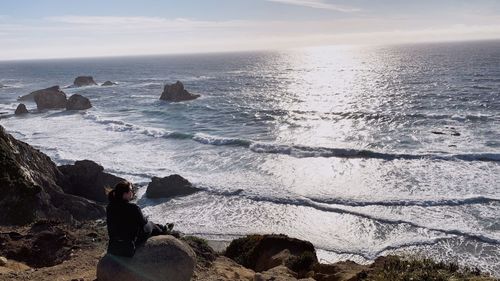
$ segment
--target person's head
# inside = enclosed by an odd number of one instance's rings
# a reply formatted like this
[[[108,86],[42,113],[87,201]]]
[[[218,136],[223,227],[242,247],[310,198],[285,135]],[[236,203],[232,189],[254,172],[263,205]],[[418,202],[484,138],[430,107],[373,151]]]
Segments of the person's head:
[[[134,195],[133,192],[133,187],[131,183],[127,181],[122,181],[117,184],[108,194],[108,199],[111,203],[111,201],[120,200],[128,201],[132,200]]]

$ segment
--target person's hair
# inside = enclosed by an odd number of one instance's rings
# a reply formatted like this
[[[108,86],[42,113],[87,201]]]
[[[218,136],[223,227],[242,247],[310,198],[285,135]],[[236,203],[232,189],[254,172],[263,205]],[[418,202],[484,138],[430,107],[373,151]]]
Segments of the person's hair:
[[[113,189],[109,190],[108,191],[108,199],[111,203],[111,201],[122,200],[124,194],[132,190],[132,185],[130,182],[126,181],[122,181],[117,184],[116,185]]]

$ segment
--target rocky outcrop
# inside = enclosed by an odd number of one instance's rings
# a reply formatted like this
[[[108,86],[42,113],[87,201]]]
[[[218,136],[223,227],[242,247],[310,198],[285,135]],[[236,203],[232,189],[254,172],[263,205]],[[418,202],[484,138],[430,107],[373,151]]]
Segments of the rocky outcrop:
[[[189,281],[193,275],[196,263],[196,258],[195,254],[191,248],[179,240],[171,236],[156,236],[147,240],[145,244],[139,247],[132,258],[125,258],[106,254],[99,262],[97,268],[97,279],[100,281],[113,281],[117,280],[126,281],[141,281],[145,280],[154,281]]]
[[[30,94],[22,96],[17,99],[20,101],[36,101],[35,97],[39,96],[43,96],[47,95],[51,97],[60,96],[65,96],[61,100],[59,107],[65,108],[66,96],[63,91],[61,91],[59,86],[56,85],[48,88],[35,91],[30,93]],[[64,98],[64,102],[61,101],[63,100]]]
[[[62,186],[63,190],[67,193],[82,197],[99,202],[106,203],[108,200],[105,191],[105,187],[113,187],[118,183],[125,180],[124,179],[105,172],[102,166],[90,160],[83,160],[81,161],[77,161],[72,165],[64,165],[58,167],[64,176],[65,180]]]
[[[96,85],[98,84],[94,81],[92,76],[80,76],[76,78],[75,79],[73,83],[73,87],[80,87]]]
[[[302,273],[310,270],[314,264],[318,262],[314,246],[310,242],[288,237],[284,235],[252,235],[239,239],[233,240],[227,249],[225,255],[246,267],[259,272],[265,271],[280,265],[285,265],[293,271]]]
[[[207,241],[203,239],[193,236],[185,236],[180,239],[187,244],[192,248],[196,255],[197,259],[197,263],[205,267],[212,265],[219,255],[215,251],[212,247],[210,247]]]
[[[22,102],[21,104],[19,104],[15,111],[15,115],[21,115],[29,113],[26,107]]]
[[[49,219],[70,222],[77,220],[96,219],[104,216],[105,212],[103,207],[83,198],[64,193],[60,185],[64,181],[64,177],[49,157],[25,143],[17,140],[7,133],[0,125],[0,224],[27,224],[40,219]]]
[[[297,280],[298,275],[285,266],[281,265],[260,273],[256,273],[254,277],[254,281],[293,281]]]
[[[369,269],[369,265],[361,265],[349,260],[345,261],[338,262],[334,264],[319,264],[314,265],[312,270],[314,279],[319,280],[358,280],[358,277],[360,277]]]
[[[193,100],[201,96],[189,93],[188,91],[184,89],[184,85],[179,81],[178,81],[174,84],[170,85],[166,85],[164,86],[164,90],[160,98],[160,100],[162,100],[174,102],[178,102],[182,101]]]
[[[68,100],[66,106],[66,110],[84,110],[88,109],[92,107],[91,103],[89,99],[83,96],[78,94],[73,94]]]
[[[66,94],[62,91],[61,91],[59,86],[55,86],[44,89],[35,91],[27,95],[19,97],[18,100],[23,101],[29,101],[33,100],[36,102],[38,110],[39,109],[65,108],[67,100]]]
[[[201,190],[192,185],[188,180],[179,175],[172,175],[163,178],[153,177],[147,188],[146,195],[149,198],[166,198],[178,196],[184,196],[192,194]]]
[[[109,81],[105,81],[102,85],[101,83],[101,86],[111,86],[116,85],[118,84],[111,81],[107,80]]]

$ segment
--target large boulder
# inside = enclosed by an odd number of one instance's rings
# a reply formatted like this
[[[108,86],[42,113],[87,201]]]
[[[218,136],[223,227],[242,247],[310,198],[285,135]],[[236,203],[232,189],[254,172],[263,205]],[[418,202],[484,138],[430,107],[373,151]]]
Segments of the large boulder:
[[[193,100],[201,96],[189,93],[188,91],[184,89],[184,85],[179,81],[178,80],[175,84],[169,85],[168,84],[164,86],[164,90],[160,98],[160,100],[162,100],[176,102],[191,100]]]
[[[62,91],[61,91],[59,86],[55,86],[48,88],[44,89],[33,92],[28,95],[19,98],[19,100],[29,100],[33,98],[37,105],[37,109],[45,109],[64,108],[66,107],[67,99],[66,94]]]
[[[68,100],[66,107],[67,110],[84,110],[88,109],[92,107],[91,103],[89,99],[83,96],[78,94],[73,94]]]
[[[19,104],[15,111],[15,115],[21,115],[29,113],[26,107],[22,102],[21,104]]]
[[[105,216],[104,208],[86,199],[65,193],[60,186],[64,180],[63,175],[49,157],[25,143],[17,140],[9,134],[0,125],[0,224],[20,225],[27,224],[40,219],[50,219],[65,222],[71,222],[78,220],[96,219]]]
[[[166,198],[178,196],[184,196],[192,194],[196,192],[200,191],[200,189],[195,187],[186,179],[179,175],[175,174],[167,177],[161,178],[157,177],[153,177],[151,182],[148,185],[146,193],[146,197],[151,198]]]
[[[118,183],[125,180],[125,179],[104,172],[104,168],[100,165],[90,160],[83,160],[81,161],[77,161],[72,165],[64,165],[58,167],[59,169],[65,177],[65,181],[62,187],[65,192],[71,194],[82,197],[99,202],[107,203],[107,198],[105,190],[106,187],[113,187]]]
[[[98,84],[94,81],[92,76],[80,76],[74,79],[73,86],[76,87],[80,87],[96,85]]]
[[[318,262],[314,246],[310,242],[288,237],[284,235],[249,235],[249,236],[233,240],[226,250],[225,255],[246,267],[259,272],[265,271],[278,266],[284,265],[296,272],[302,273],[310,270],[314,264]]]
[[[179,240],[171,236],[156,236],[147,240],[143,246],[138,247],[135,255],[131,258],[120,257],[107,254],[100,260],[97,266],[97,280],[102,281],[114,281],[118,280],[125,281],[189,281],[193,275],[196,264],[196,256],[191,248]]]
[[[111,86],[116,85],[118,84],[111,81],[107,80],[109,81],[105,81],[101,86]]]

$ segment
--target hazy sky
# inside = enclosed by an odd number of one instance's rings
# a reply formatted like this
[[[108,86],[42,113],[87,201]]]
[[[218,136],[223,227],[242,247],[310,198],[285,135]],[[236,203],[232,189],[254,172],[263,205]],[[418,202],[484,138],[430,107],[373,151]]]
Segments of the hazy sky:
[[[500,39],[500,0],[494,0],[319,0],[143,0],[139,1],[125,0],[0,0],[0,60],[38,58],[103,56],[137,54],[159,54],[267,49],[340,44],[369,44],[435,41],[489,39]]]

